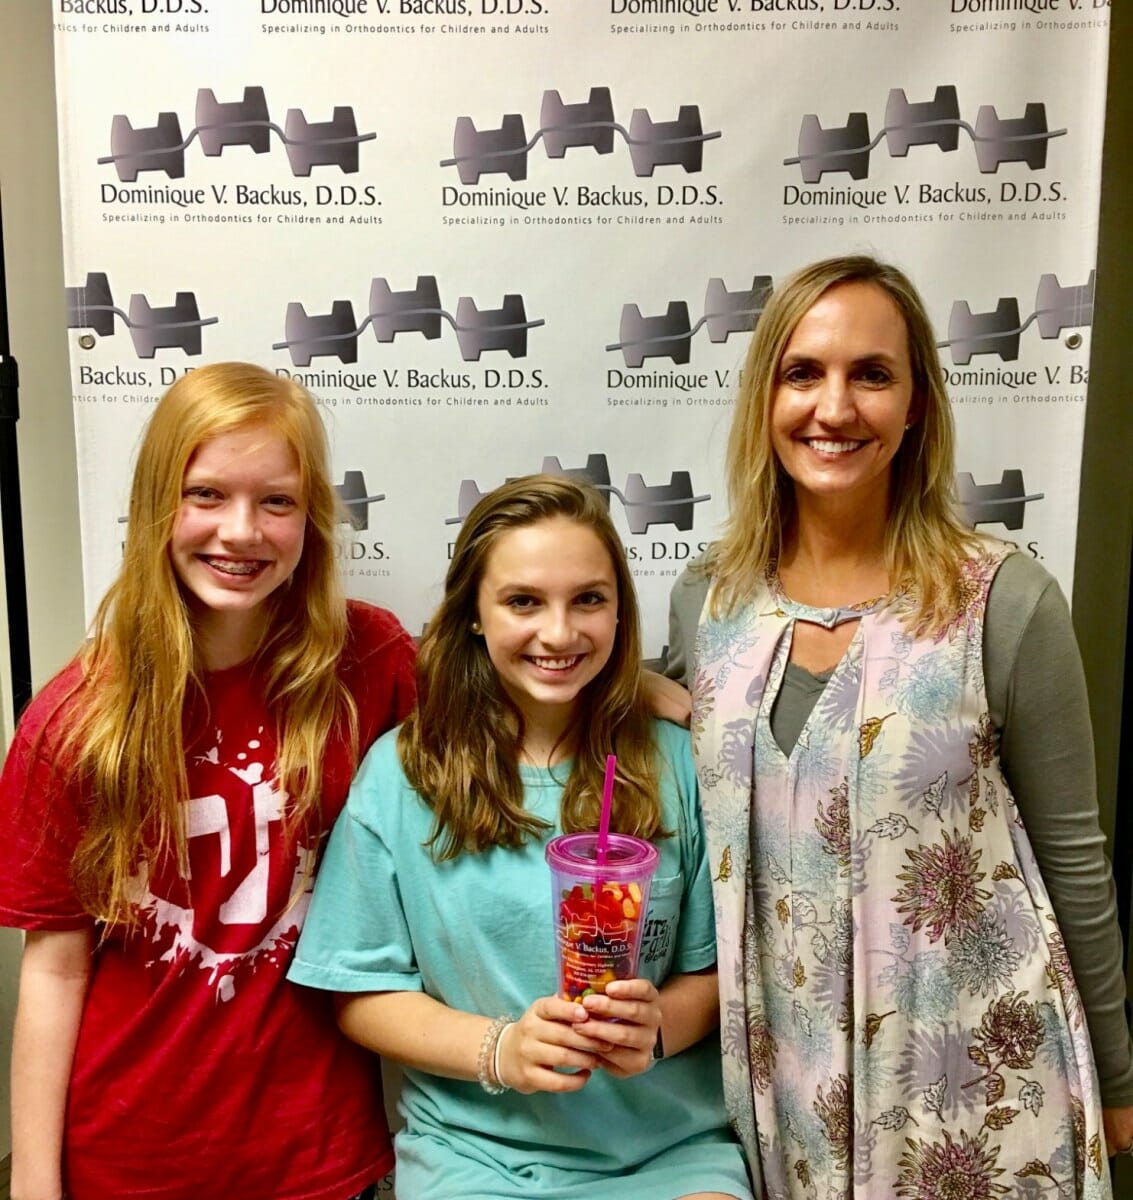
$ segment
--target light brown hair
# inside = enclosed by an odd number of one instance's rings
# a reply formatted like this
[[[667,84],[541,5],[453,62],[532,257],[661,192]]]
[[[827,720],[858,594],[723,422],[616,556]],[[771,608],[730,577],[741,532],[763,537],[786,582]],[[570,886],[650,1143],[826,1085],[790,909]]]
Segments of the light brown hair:
[[[609,553],[617,585],[618,626],[610,659],[579,697],[570,731],[576,750],[561,801],[561,825],[565,831],[597,829],[606,756],[617,754],[617,778],[611,828],[647,838],[663,836],[650,716],[642,697],[640,620],[632,580],[620,542],[602,497],[595,490],[560,477],[530,476],[511,481],[482,498],[463,523],[446,576],[444,597],[422,640],[417,661],[418,706],[400,730],[398,745],[405,776],[435,814],[430,846],[439,862],[495,845],[516,846],[547,829],[546,823],[524,809],[518,758],[523,741],[523,717],[501,685],[482,638],[471,631],[478,617],[478,591],[494,546],[506,532],[562,516],[592,530]]]

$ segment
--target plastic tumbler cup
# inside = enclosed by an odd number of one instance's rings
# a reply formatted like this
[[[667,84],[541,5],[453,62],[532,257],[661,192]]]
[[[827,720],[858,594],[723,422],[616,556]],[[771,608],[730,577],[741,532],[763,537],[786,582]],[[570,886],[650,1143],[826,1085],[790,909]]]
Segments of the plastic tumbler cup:
[[[636,976],[650,886],[660,856],[652,843],[630,835],[608,834],[606,863],[597,863],[597,833],[583,832],[554,837],[546,846],[545,857],[551,869],[559,993],[565,999],[580,1003],[585,995],[605,991],[607,983]]]

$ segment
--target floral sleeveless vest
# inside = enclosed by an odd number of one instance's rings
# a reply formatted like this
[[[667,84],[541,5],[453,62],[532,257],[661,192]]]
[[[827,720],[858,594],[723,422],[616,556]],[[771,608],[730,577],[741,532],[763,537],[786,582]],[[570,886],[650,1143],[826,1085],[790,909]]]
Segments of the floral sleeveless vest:
[[[987,550],[962,565],[967,606],[940,634],[915,638],[902,624],[909,596],[863,612],[853,638],[788,757],[770,733],[769,713],[782,681],[796,618],[833,623],[832,611],[801,609],[767,582],[747,607],[719,621],[702,614],[694,682],[693,739],[715,886],[726,1098],[731,1116],[767,1197],[829,1200],[844,1198],[1110,1197],[1100,1105],[1083,1011],[1043,881],[1002,772],[987,707],[982,662],[983,621],[990,582],[1009,548],[989,541]]]

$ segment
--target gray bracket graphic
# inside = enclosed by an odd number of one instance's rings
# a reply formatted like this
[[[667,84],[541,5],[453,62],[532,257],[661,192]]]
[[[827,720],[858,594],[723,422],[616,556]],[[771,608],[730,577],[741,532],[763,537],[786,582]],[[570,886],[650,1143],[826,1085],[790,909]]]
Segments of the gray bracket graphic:
[[[543,92],[539,129],[528,141],[522,114],[505,114],[498,129],[478,130],[470,116],[459,116],[455,122],[452,158],[441,160],[440,167],[456,166],[462,185],[476,185],[484,174],[506,174],[513,182],[527,179],[527,154],[542,140],[549,158],[563,158],[568,147],[587,146],[604,155],[612,152],[616,131],[628,146],[636,177],[651,177],[657,165],[679,165],[689,174],[702,171],[703,143],[721,137],[720,131],[704,133],[699,106],[681,104],[676,121],[654,122],[646,109],[633,109],[628,130],[615,119],[610,89],[606,87],[591,87],[588,101],[565,105],[557,89]]]
[[[885,114],[885,129],[888,153],[894,157],[905,157],[912,145],[935,145],[945,153],[958,149],[960,125],[960,114],[957,90],[953,85],[937,86],[933,101],[910,104],[903,89],[895,88],[889,92]]]
[[[1054,274],[1042,274],[1037,288],[1033,312],[1025,321],[1021,321],[1018,299],[1000,298],[995,311],[973,314],[965,301],[954,301],[949,321],[949,339],[936,344],[938,349],[949,348],[955,364],[964,366],[977,354],[998,354],[1003,361],[1015,361],[1018,357],[1021,334],[1033,323],[1037,324],[1042,338],[1048,340],[1058,338],[1064,329],[1088,327],[1092,324],[1095,288],[1095,272],[1091,270],[1086,283],[1079,286],[1062,287]]]
[[[485,350],[506,350],[512,358],[525,357],[527,350],[527,324],[523,297],[518,294],[504,294],[502,308],[480,311],[470,297],[459,297],[456,318],[454,325],[463,361],[478,361]]]
[[[243,100],[223,104],[218,102],[212,89],[200,89],[197,94],[195,114],[195,126],[205,156],[218,156],[227,145],[249,145],[257,155],[270,151],[270,118],[264,90],[259,87],[245,87]]]
[[[350,106],[335,106],[330,122],[309,123],[300,109],[288,109],[285,121],[285,146],[292,172],[296,177],[309,177],[313,166],[326,165],[338,166],[344,174],[358,173],[360,142],[376,135],[359,136],[353,110]]]
[[[847,172],[855,181],[868,177],[870,151],[877,142],[870,143],[867,114],[863,112],[849,113],[847,125],[823,129],[816,114],[808,114],[803,117],[798,140],[799,158],[784,161],[785,165],[800,163],[804,183],[818,183],[826,172]]]
[[[670,483],[647,486],[642,475],[638,473],[628,475],[622,499],[630,531],[636,535],[646,533],[653,524],[672,524],[680,531],[689,531],[693,526],[693,506],[697,503],[709,499],[708,495],[694,496],[689,471],[673,471],[670,477]]]
[[[1061,288],[1056,274],[1045,274],[1041,276],[1036,295],[1034,316],[1042,338],[1051,339],[1059,337],[1063,329],[1089,327],[1093,319],[1096,272],[1091,270],[1085,285]]]
[[[850,113],[845,126],[824,128],[816,114],[804,114],[800,125],[797,156],[782,160],[785,165],[799,165],[804,183],[818,183],[827,172],[846,172],[855,180],[867,178],[871,151],[885,139],[890,156],[905,157],[912,145],[935,145],[943,152],[957,151],[961,129],[973,142],[980,173],[995,174],[1001,162],[1025,162],[1032,171],[1045,167],[1049,140],[1067,134],[1067,129],[1049,130],[1044,103],[1027,103],[1022,118],[1000,118],[994,106],[980,106],[974,127],[961,117],[955,85],[938,85],[932,101],[910,103],[903,89],[891,88],[887,101],[883,129],[871,139],[867,114],[859,112]]]
[[[610,89],[603,87],[590,88],[589,101],[565,106],[557,89],[544,91],[540,115],[540,126],[547,155],[551,158],[562,158],[569,147],[590,146],[600,155],[610,154],[613,150],[615,120]]]
[[[294,365],[307,366],[314,356],[338,357],[344,363],[357,362],[358,337],[372,324],[377,342],[392,342],[399,333],[416,332],[431,340],[440,336],[442,319],[454,329],[463,361],[478,361],[483,351],[504,350],[514,359],[527,355],[527,331],[545,325],[544,319],[527,320],[522,294],[505,294],[501,309],[480,310],[471,297],[459,297],[455,318],[442,308],[436,276],[419,276],[413,291],[392,292],[385,277],[371,280],[369,313],[361,325],[356,325],[353,307],[349,301],[335,301],[330,314],[308,314],[301,302],[288,303],[284,341],[273,343],[273,350],[288,349]]]
[[[726,342],[732,333],[749,333],[753,330],[771,293],[773,286],[772,276],[754,276],[750,290],[728,291],[722,279],[717,277],[710,279],[706,291],[702,323],[707,325],[711,342],[716,343]]]
[[[704,135],[698,106],[681,105],[675,122],[654,122],[646,109],[636,109],[632,112],[628,142],[635,175],[639,177],[651,177],[657,165],[680,165],[688,175],[702,171]]]
[[[676,364],[688,363],[690,356],[692,331],[687,301],[670,301],[665,314],[653,317],[643,317],[638,304],[623,304],[619,330],[619,342],[608,346],[606,350],[621,349],[626,366],[639,368],[646,357],[668,356]]]
[[[287,306],[285,324],[287,342],[280,344],[290,349],[293,365],[308,367],[313,357],[337,357],[343,364],[356,362],[358,350],[353,307],[349,300],[334,301],[330,314],[308,314],[301,303],[291,301]]]
[[[624,363],[631,368],[640,368],[645,358],[668,357],[676,364],[686,364],[690,358],[691,339],[702,327],[707,326],[710,340],[715,343],[726,342],[732,333],[751,333],[772,290],[772,277],[754,276],[750,290],[729,291],[720,277],[709,279],[705,295],[704,314],[693,327],[690,323],[688,304],[683,301],[670,301],[665,314],[652,317],[643,317],[637,304],[623,304],[619,330],[619,341],[605,346],[606,351],[622,350]]]
[[[343,484],[335,485],[335,491],[345,509],[347,521],[355,531],[364,531],[368,529],[368,513],[369,505],[386,499],[385,494],[367,495],[363,472],[359,470],[345,470]]]
[[[1058,135],[1048,133],[1045,105],[1041,103],[1027,103],[1022,119],[999,118],[994,106],[980,106],[973,136],[980,173],[996,173],[1001,162],[1024,161],[1032,171],[1046,166],[1047,139]]]
[[[563,468],[557,456],[547,456],[542,461],[541,473],[586,482],[606,496],[613,495],[621,501],[630,532],[636,535],[644,534],[654,525],[669,524],[682,531],[690,530],[693,526],[695,504],[711,499],[710,494],[694,495],[688,471],[673,471],[668,484],[646,485],[640,473],[629,474],[623,491],[611,484],[607,456],[602,453],[591,453],[583,468]],[[445,520],[446,525],[460,525],[484,495],[475,480],[466,479],[461,482],[458,497],[458,515]]]
[[[1022,329],[1017,298],[999,298],[996,309],[991,312],[973,314],[967,301],[953,302],[949,323],[949,340],[946,344],[950,347],[954,363],[965,366],[975,354],[995,353],[1004,361],[1015,361],[1018,357]]]
[[[187,143],[183,141],[178,116],[171,112],[159,113],[157,124],[153,127],[134,129],[126,115],[114,115],[111,128],[111,155],[97,162],[115,162],[120,181],[135,181],[140,171],[163,170],[170,179],[184,178],[184,148]]]
[[[441,332],[441,305],[439,291],[435,276],[418,276],[415,289],[411,291],[392,292],[385,278],[372,279],[369,304],[369,315],[378,342],[387,343],[393,341],[397,333],[418,331],[428,340],[439,339]]]
[[[506,173],[514,182],[527,179],[527,156],[528,146],[522,116],[517,114],[504,115],[500,129],[478,131],[470,117],[457,118],[454,134],[454,159],[442,161],[441,166],[457,165],[461,183],[467,185],[477,184],[482,173]]]
[[[271,120],[263,87],[244,87],[243,100],[224,103],[218,102],[212,89],[197,90],[194,128],[183,138],[176,113],[160,113],[155,127],[135,129],[126,115],[114,115],[111,127],[111,154],[97,159],[99,165],[113,164],[121,181],[132,182],[144,171],[164,171],[169,178],[184,177],[184,152],[198,137],[205,156],[219,156],[227,146],[248,145],[257,155],[269,151],[273,132],[281,141],[286,149],[293,176],[310,176],[312,166],[333,165],[347,175],[358,172],[360,143],[376,139],[376,132],[359,134],[352,107],[336,106],[330,122],[309,123],[300,109],[288,109],[284,129]]]
[[[113,336],[116,316],[129,328],[135,351],[140,358],[153,358],[159,348],[179,348],[192,357],[202,353],[202,328],[220,322],[216,317],[201,318],[195,294],[191,292],[176,292],[173,306],[153,308],[143,294],[131,295],[128,313],[114,304],[107,273],[89,272],[84,286],[65,288],[67,328],[88,329],[103,337]]]
[[[982,524],[1000,523],[1010,530],[1019,530],[1024,524],[1024,504],[1045,498],[1043,493],[1026,494],[1022,471],[1018,469],[1004,469],[999,482],[977,485],[971,473],[958,473],[956,477],[957,493],[963,520],[973,528]]]

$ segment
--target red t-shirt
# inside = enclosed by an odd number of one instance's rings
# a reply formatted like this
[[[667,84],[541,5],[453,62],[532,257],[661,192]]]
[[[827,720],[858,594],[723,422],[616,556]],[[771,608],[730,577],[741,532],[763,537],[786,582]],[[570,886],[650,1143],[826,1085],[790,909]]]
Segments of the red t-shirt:
[[[393,1160],[376,1058],[338,1034],[329,995],[291,984],[284,978],[309,902],[309,890],[293,898],[307,858],[318,850],[318,834],[298,845],[283,838],[273,727],[253,671],[239,667],[207,675],[209,719],[188,750],[190,880],[182,879],[174,862],[139,881],[141,928],[132,936],[108,929],[95,956],[69,1087],[63,1167],[68,1200],[144,1197],[148,1200],[342,1200],[389,1171]],[[52,765],[61,738],[59,705],[79,677],[74,663],[41,691],[22,719],[0,780],[0,923],[34,930],[74,930],[92,924],[76,899],[70,876],[71,857],[81,831],[83,802],[79,789],[62,787]],[[405,717],[414,698],[414,643],[390,613],[351,601],[349,641],[339,669],[358,706],[361,751]],[[322,834],[329,830],[344,803],[353,770],[347,746],[341,741],[329,746],[323,765]]]

